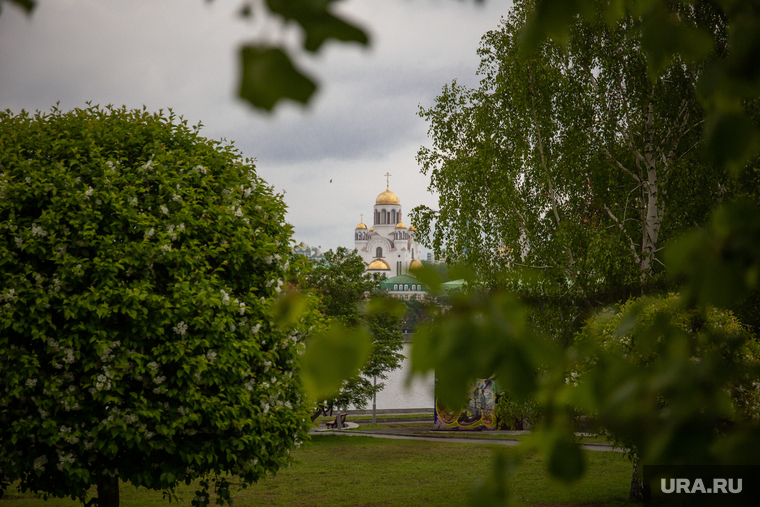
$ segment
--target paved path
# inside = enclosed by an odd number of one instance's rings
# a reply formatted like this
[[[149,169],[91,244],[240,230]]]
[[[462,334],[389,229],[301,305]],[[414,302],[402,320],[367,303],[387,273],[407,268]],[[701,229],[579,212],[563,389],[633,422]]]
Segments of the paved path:
[[[430,436],[403,434],[384,431],[383,432],[365,431],[324,430],[322,431],[311,431],[312,435],[318,433],[323,435],[330,434],[338,434],[352,436],[358,435],[379,438],[441,442],[477,444],[508,446],[518,446],[521,441],[514,439],[482,438],[474,437],[464,437]],[[588,444],[579,444],[583,449],[593,451],[624,452],[623,449],[604,444],[586,443]]]

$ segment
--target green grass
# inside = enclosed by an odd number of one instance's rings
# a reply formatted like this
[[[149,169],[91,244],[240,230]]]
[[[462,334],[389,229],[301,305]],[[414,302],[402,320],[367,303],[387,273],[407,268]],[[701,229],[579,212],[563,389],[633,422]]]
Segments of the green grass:
[[[246,489],[234,492],[236,507],[261,506],[366,506],[469,505],[469,492],[473,482],[488,473],[492,446],[419,441],[380,439],[371,437],[339,435],[316,435],[312,442],[293,454],[299,463]],[[535,456],[525,460],[510,486],[517,497],[530,504],[541,505],[627,505],[627,496],[632,468],[630,462],[619,453],[607,452],[587,452],[587,472],[584,479],[571,487],[567,487],[548,478],[542,458]],[[125,507],[173,505],[162,499],[162,493],[133,488],[126,484],[121,484],[121,505]],[[80,505],[70,500],[51,499],[47,502],[27,494],[19,498],[14,490],[8,490],[9,498],[0,500],[0,506],[17,507],[69,506]],[[184,486],[177,491],[180,498],[179,507],[189,506],[195,487]]]

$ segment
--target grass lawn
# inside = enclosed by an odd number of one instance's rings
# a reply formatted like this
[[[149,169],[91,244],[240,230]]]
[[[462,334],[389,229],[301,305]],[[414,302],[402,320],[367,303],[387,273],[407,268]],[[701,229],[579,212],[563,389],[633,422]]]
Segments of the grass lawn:
[[[299,463],[246,489],[234,492],[234,505],[238,507],[259,506],[366,506],[469,505],[469,491],[473,482],[488,472],[492,450],[491,446],[435,442],[382,439],[362,436],[316,435],[312,442],[293,453]],[[535,456],[524,461],[511,486],[516,496],[529,505],[626,506],[632,466],[619,452],[587,452],[587,472],[583,480],[571,487],[556,483],[547,477],[542,459]],[[121,485],[121,505],[129,507],[160,505],[165,506],[173,505],[162,499],[162,493]],[[82,505],[70,500],[52,499],[46,502],[29,494],[21,495],[11,488],[0,502],[1,507],[33,507]],[[189,506],[196,487],[192,485],[178,489],[179,506]]]

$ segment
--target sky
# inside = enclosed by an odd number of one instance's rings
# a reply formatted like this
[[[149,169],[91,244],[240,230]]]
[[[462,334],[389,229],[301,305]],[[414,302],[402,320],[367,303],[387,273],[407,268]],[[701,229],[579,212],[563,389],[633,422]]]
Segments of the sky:
[[[400,198],[405,216],[417,204],[437,208],[437,196],[428,191],[429,177],[422,174],[414,157],[421,145],[430,145],[425,121],[417,115],[420,107],[430,107],[444,85],[455,79],[462,84],[476,87],[479,59],[476,52],[482,35],[496,28],[512,4],[507,0],[347,0],[337,3],[335,11],[363,27],[370,34],[370,48],[328,41],[315,59],[298,50],[300,29],[264,15],[254,3],[254,18],[246,20],[236,16],[243,0],[40,0],[31,17],[3,2],[0,17],[0,109],[49,110],[57,101],[64,110],[85,106],[85,101],[154,110],[171,108],[191,124],[202,123],[205,138],[233,140],[246,157],[256,158],[257,173],[281,192],[288,207],[287,221],[295,226],[294,240],[325,249],[353,246],[353,232],[362,214],[371,220],[375,197],[386,188],[385,172],[390,172],[390,187]],[[265,41],[291,48],[298,66],[318,81],[320,89],[307,107],[292,103],[278,105],[273,114],[258,112],[236,97],[239,50],[243,44]]]

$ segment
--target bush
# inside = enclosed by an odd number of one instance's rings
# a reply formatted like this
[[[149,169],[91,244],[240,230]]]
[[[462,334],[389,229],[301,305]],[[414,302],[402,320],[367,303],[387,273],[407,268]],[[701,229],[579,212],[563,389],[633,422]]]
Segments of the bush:
[[[271,323],[271,305],[285,279],[298,268],[290,264],[290,226],[284,223],[285,206],[234,147],[205,139],[172,114],[90,107],[64,113],[55,108],[48,114],[0,112],[0,387],[0,471],[27,490],[84,500],[91,485],[97,483],[101,506],[118,504],[118,478],[138,486],[171,491],[176,484],[229,472],[249,483],[288,464],[290,449],[306,436],[304,410],[294,366],[306,322],[286,331]],[[208,503],[207,481],[192,502],[196,505]],[[229,498],[228,483],[223,478],[215,486],[222,500]]]
[[[540,415],[540,410],[538,404],[532,401],[521,401],[509,396],[505,390],[497,394],[497,398],[494,410],[497,418],[497,429],[502,430],[524,430],[529,429],[535,425],[539,419]]]

